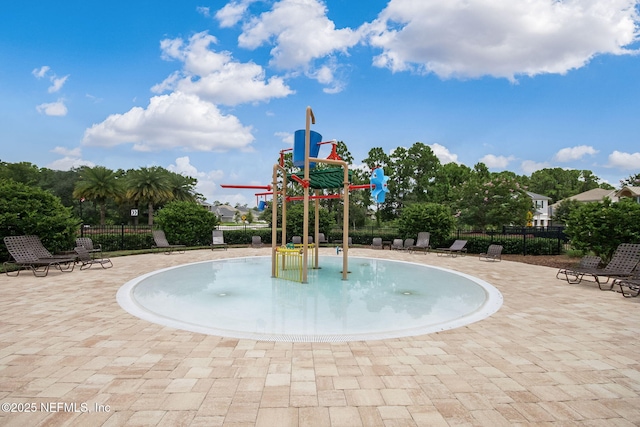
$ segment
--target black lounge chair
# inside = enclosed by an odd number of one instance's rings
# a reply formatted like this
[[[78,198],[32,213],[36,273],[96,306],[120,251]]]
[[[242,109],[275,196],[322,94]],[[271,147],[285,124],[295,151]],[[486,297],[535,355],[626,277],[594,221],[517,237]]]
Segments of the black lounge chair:
[[[437,255],[440,256],[449,255],[453,257],[459,255],[463,256],[466,254],[467,250],[466,246],[467,242],[466,240],[455,240],[452,245],[448,248],[437,248]]]
[[[430,248],[430,232],[419,232],[416,244],[409,248],[409,252],[411,253],[415,251],[423,251],[425,254],[429,252]]]
[[[94,244],[91,238],[86,237],[76,238],[76,247],[84,247],[90,255],[94,258],[102,258],[102,248],[101,244]]]
[[[34,249],[41,253],[51,254],[42,245],[38,236],[7,236],[3,239],[11,258],[9,261],[5,261],[3,265],[5,272],[8,276],[18,276],[22,269],[29,269],[37,277],[43,277],[47,275],[51,266],[63,272],[72,272],[75,266],[75,257],[64,256],[52,257],[54,256],[42,257],[37,255]],[[18,266],[17,274],[13,275],[9,273],[12,270],[11,265]]]
[[[318,233],[318,245],[328,244],[329,243],[327,239],[326,238],[324,233]]]
[[[599,267],[601,263],[601,257],[592,255],[582,257],[578,265],[574,265],[566,267],[560,268],[556,274],[556,278],[566,280],[569,274],[575,277],[573,280],[577,280],[577,275],[576,270],[595,269]],[[564,278],[560,277],[564,274]]]
[[[263,247],[263,243],[261,237],[262,236],[252,236],[252,240],[251,247],[255,248],[259,248]]]
[[[222,230],[213,230],[212,233],[212,240],[211,249],[213,250],[217,248],[221,248],[225,250],[227,250],[227,243],[225,243],[224,239],[224,235]]]
[[[415,241],[416,240],[412,238],[408,238],[404,240],[401,250],[404,250],[409,251],[414,245]]]
[[[501,261],[501,256],[503,249],[502,245],[493,244],[488,247],[487,252],[479,255],[479,260],[492,261]]]
[[[110,259],[106,258],[92,256],[90,252],[83,246],[79,246],[75,248],[78,260],[81,264],[80,269],[82,270],[91,268],[94,264],[98,264],[104,269],[111,268],[113,265]]]
[[[640,244],[633,244],[623,243],[618,246],[609,263],[603,268],[576,268],[570,275],[575,275],[574,279],[570,279],[569,274],[565,275],[568,283],[575,284],[579,283],[583,280],[584,276],[589,276],[593,277],[598,286],[602,290],[612,290],[614,285],[614,281],[607,287],[603,285],[608,283],[610,278],[619,279],[628,278],[632,276],[634,270],[640,261]],[[601,281],[602,276],[606,278],[606,281]]]
[[[627,278],[621,279],[615,279],[612,286],[618,285],[623,296],[627,298],[636,297],[640,294],[640,269],[636,268],[634,271],[632,276]]]
[[[390,249],[393,250],[402,250],[403,248],[403,240],[398,238],[399,239],[394,239],[391,245]]]
[[[169,244],[163,230],[153,230],[152,232],[155,244],[151,247],[163,251],[166,255],[170,254],[174,251],[178,251],[180,253],[185,253],[185,245]]]

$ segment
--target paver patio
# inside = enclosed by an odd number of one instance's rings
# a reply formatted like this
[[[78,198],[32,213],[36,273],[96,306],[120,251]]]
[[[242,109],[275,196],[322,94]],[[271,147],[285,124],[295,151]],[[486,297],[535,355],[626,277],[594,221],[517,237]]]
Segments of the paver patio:
[[[69,273],[51,272],[47,278],[36,278],[27,271],[16,277],[0,276],[0,404],[0,426],[132,426],[136,425],[245,426],[455,426],[573,425],[640,426],[640,299],[626,299],[616,292],[602,292],[593,284],[570,285],[555,278],[556,269],[512,262],[487,263],[473,256],[451,258],[384,250],[352,249],[349,254],[410,261],[449,268],[479,277],[495,286],[505,296],[502,308],[488,319],[460,328],[422,336],[384,340],[335,343],[292,343],[245,340],[203,335],[153,324],[130,315],[117,304],[115,294],[122,284],[149,271],[196,261],[269,254],[269,247],[220,251],[202,250],[173,255],[147,254],[113,259],[114,268],[107,270],[97,268]],[[322,248],[323,255],[335,256],[335,249]]]

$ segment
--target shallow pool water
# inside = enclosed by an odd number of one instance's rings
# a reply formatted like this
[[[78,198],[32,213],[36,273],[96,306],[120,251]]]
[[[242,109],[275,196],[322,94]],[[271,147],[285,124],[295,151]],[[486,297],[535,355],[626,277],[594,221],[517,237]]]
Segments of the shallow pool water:
[[[379,339],[424,334],[462,326],[488,317],[500,308],[503,297],[493,286],[474,277],[444,269],[412,263],[377,259],[350,257],[349,262],[349,280],[342,281],[342,257],[320,257],[320,270],[309,269],[309,282],[304,284],[271,278],[271,259],[267,257],[250,257],[193,263],[149,273],[125,284],[118,293],[118,301],[123,308],[135,316],[160,324],[186,330],[222,336],[263,340],[317,342]]]

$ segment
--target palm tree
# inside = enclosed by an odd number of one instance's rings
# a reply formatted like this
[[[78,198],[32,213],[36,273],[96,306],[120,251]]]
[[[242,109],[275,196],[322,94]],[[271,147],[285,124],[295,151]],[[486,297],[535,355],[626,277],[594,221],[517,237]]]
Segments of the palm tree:
[[[106,202],[110,199],[116,199],[122,195],[121,185],[115,172],[102,166],[96,166],[92,168],[86,167],[80,171],[80,176],[75,186],[73,193],[73,198],[92,200],[96,202],[100,208],[100,226],[105,225],[106,209]]]
[[[195,185],[197,184],[197,180],[191,177],[168,171],[167,170],[173,196],[173,200],[195,202],[199,199],[203,199],[203,196],[195,191]]]
[[[148,224],[153,226],[153,219],[154,205],[167,202],[173,199],[173,193],[168,171],[160,167],[144,167],[137,170],[133,170],[127,174],[127,186],[126,197],[136,203],[147,203],[148,207]]]

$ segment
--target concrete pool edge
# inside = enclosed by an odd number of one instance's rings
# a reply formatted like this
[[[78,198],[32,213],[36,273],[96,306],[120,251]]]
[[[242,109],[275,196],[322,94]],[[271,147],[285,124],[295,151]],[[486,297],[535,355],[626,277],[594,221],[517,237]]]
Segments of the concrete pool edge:
[[[137,277],[127,282],[118,289],[116,299],[121,308],[130,314],[140,319],[156,324],[182,330],[216,336],[238,339],[247,339],[260,341],[283,342],[340,342],[380,340],[424,335],[457,328],[471,324],[487,318],[498,311],[503,303],[502,294],[491,284],[483,280],[468,274],[445,268],[431,265],[406,261],[366,257],[361,256],[349,258],[355,260],[368,260],[375,259],[387,262],[409,264],[424,268],[439,270],[465,278],[482,288],[486,296],[484,303],[476,310],[453,320],[416,327],[368,333],[332,334],[278,334],[229,330],[208,326],[204,326],[170,318],[148,310],[138,304],[132,294],[137,284],[149,277],[167,271],[192,265],[233,260],[261,258],[271,258],[267,256],[245,256],[228,258],[217,260],[208,260],[182,264],[153,271]]]

